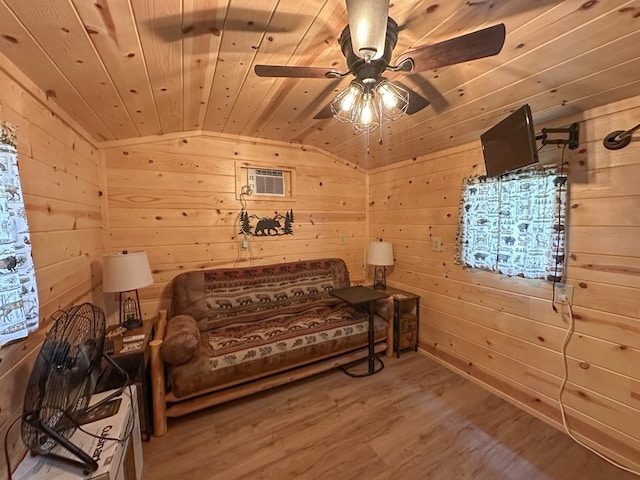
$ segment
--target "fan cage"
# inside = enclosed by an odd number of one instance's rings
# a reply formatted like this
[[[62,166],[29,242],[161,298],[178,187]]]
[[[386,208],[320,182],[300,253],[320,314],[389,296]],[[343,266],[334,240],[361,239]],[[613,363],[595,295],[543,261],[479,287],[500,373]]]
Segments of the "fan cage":
[[[104,314],[101,309],[89,303],[71,307],[60,316],[46,336],[33,368],[26,392],[23,410],[26,419],[22,423],[22,435],[25,445],[36,453],[48,453],[57,443],[53,438],[40,429],[38,425],[45,425],[67,440],[76,430],[75,418],[79,412],[83,412],[88,405],[95,386],[93,374],[100,369],[106,328]]]

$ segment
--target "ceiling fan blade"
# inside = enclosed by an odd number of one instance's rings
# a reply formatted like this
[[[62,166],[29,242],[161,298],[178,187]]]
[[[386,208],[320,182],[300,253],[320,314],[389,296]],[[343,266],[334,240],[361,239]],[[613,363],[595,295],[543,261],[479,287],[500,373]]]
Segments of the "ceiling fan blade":
[[[418,93],[404,84],[394,79],[394,83],[396,84],[408,92],[409,92],[409,103],[406,112],[407,115],[411,115],[425,108],[431,104],[429,100]]]
[[[493,26],[435,44],[422,46],[406,52],[398,58],[397,65],[401,64],[407,60],[411,60],[412,64],[411,73],[420,72],[491,56],[498,54],[503,47],[506,35],[505,24],[498,24]]]
[[[264,65],[255,65],[254,70],[256,74],[261,77],[281,77],[304,78],[337,78],[344,75],[339,72],[330,68],[298,66]]]
[[[312,118],[318,120],[331,118],[333,117],[333,113],[331,109],[331,104],[327,104]]]

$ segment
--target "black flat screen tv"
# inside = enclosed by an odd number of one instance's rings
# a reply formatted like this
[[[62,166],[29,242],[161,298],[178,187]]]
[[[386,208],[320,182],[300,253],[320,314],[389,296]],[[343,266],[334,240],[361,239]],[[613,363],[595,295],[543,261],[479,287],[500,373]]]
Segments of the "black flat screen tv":
[[[538,158],[535,135],[530,106],[526,103],[480,136],[487,176],[497,176],[512,170],[537,163]]]

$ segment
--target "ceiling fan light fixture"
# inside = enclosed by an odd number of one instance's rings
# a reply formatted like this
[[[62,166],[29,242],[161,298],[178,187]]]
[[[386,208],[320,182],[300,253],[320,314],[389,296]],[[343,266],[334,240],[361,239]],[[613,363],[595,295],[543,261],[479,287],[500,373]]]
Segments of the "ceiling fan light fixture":
[[[388,0],[346,0],[347,10],[349,13],[349,27],[351,38],[352,48],[355,55],[368,61],[377,60],[383,56],[385,49],[389,4]]]
[[[353,80],[347,88],[338,94],[330,105],[332,114],[340,122],[351,124],[355,131],[367,133],[373,131],[378,128],[383,120],[396,120],[406,113],[409,103],[409,93],[404,89],[390,82],[385,77],[378,80],[367,78],[362,80],[358,79]]]
[[[409,93],[404,89],[394,84],[383,78],[376,86],[374,90],[379,99],[379,106],[382,117],[391,120],[396,120],[406,113],[409,105]]]
[[[352,83],[341,98],[339,103],[341,112],[350,112],[358,96],[362,94],[362,89],[356,83]]]
[[[352,123],[354,112],[357,108],[357,104],[362,101],[362,99],[364,92],[364,85],[354,79],[347,88],[338,94],[332,102],[330,106],[332,115],[341,122],[346,123]]]
[[[369,94],[365,94],[363,99],[361,112],[360,113],[360,121],[363,125],[367,126],[371,124],[373,120],[374,110],[373,105],[372,96],[369,92]]]

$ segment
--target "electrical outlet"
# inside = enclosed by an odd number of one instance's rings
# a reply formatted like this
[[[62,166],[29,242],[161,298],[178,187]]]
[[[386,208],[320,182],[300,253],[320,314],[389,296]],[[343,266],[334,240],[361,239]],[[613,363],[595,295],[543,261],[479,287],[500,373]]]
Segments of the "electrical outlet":
[[[339,236],[339,244],[341,245],[345,245],[346,243],[346,235],[343,233],[342,232]]]
[[[245,251],[249,249],[249,239],[247,236],[243,236],[242,240],[241,241],[241,250]]]
[[[442,248],[441,237],[432,237],[432,251],[437,252],[443,251],[442,250]]]
[[[574,286],[560,283],[554,285],[555,291],[555,302],[559,304],[573,304],[573,287]]]

